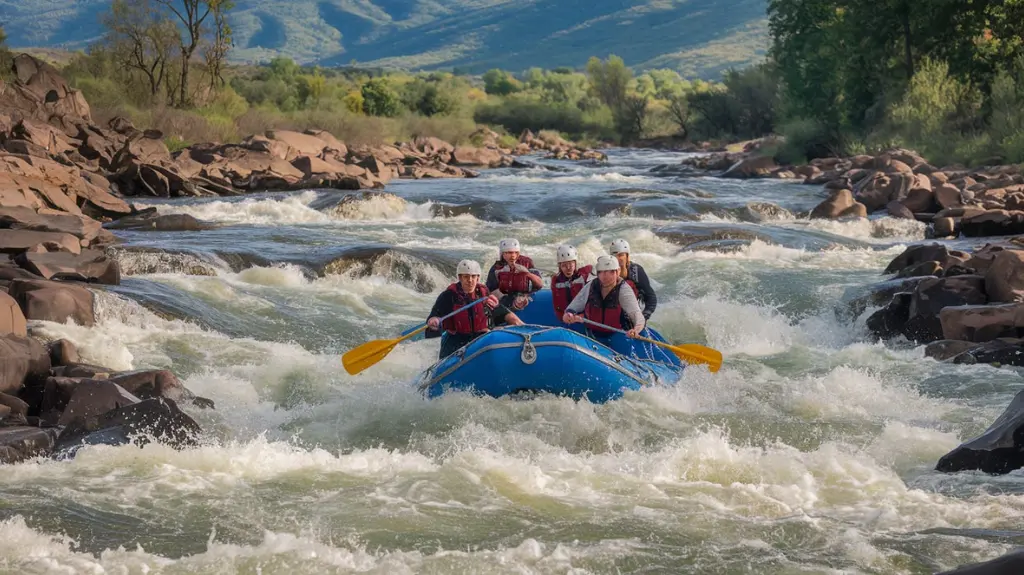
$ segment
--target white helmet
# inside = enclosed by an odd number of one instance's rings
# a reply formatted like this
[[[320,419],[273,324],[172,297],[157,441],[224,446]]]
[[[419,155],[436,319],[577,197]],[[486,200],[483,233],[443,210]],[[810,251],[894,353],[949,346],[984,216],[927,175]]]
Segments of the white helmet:
[[[597,259],[596,266],[596,272],[607,271],[617,271],[620,269],[618,261],[613,256],[603,255]]]
[[[499,241],[499,253],[512,252],[521,252],[520,244],[518,240],[513,238],[509,238]]]
[[[481,267],[478,262],[471,260],[461,260],[457,266],[457,275],[481,275]]]
[[[610,252],[612,255],[616,255],[620,253],[630,254],[630,247],[628,243],[625,239],[616,239],[611,243],[610,248]]]
[[[574,261],[578,261],[578,254],[576,249],[570,245],[560,245],[556,251],[556,259],[559,264],[566,262]]]

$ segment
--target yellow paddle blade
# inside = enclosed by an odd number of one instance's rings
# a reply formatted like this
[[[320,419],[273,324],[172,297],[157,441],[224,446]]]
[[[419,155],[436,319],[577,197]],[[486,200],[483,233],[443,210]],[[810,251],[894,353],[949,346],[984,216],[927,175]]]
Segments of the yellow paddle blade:
[[[680,346],[670,345],[665,346],[681,359],[689,363],[708,364],[710,372],[717,372],[721,367],[723,360],[721,352],[712,348],[695,344],[685,344]]]
[[[345,353],[342,358],[343,365],[345,369],[349,374],[353,375],[357,374],[380,361],[401,341],[407,338],[402,338],[398,339],[384,340],[374,340],[361,345]]]
[[[413,337],[426,329],[427,325],[423,323],[421,327],[399,338],[387,340],[374,340],[366,343],[345,353],[342,358],[344,368],[349,374],[354,375],[379,362],[400,342]]]

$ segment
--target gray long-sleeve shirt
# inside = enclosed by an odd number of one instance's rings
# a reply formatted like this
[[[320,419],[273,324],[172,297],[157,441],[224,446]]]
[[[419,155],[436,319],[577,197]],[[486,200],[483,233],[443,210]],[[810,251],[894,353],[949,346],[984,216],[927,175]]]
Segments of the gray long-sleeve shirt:
[[[632,289],[627,285],[623,285],[619,290],[619,302],[623,311],[633,324],[633,328],[639,332],[645,328],[646,323],[638,301]],[[591,287],[598,280],[594,280],[587,283],[567,307],[566,311],[575,314],[580,314],[584,311],[588,299],[590,295]]]

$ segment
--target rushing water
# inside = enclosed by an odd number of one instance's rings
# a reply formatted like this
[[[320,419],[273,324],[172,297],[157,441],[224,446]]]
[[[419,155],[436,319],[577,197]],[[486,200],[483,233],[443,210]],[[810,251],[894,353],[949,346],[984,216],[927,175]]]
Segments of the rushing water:
[[[920,224],[883,218],[843,224],[800,217],[820,200],[820,188],[779,181],[742,182],[653,173],[653,165],[679,162],[679,154],[613,151],[609,166],[545,162],[551,169],[487,171],[480,179],[394,182],[386,195],[338,203],[344,192],[309,192],[199,201],[145,202],[163,213],[188,213],[219,225],[203,232],[121,232],[124,284],[98,295],[99,323],[93,328],[43,323],[36,332],[74,340],[86,361],[118,369],[171,368],[195,393],[216,400],[216,411],[187,410],[210,432],[203,447],[182,451],[160,446],[85,447],[73,461],[38,460],[3,468],[0,478],[0,571],[4,573],[924,573],[997,556],[1024,541],[1024,482],[1021,475],[941,474],[931,470],[940,455],[988,427],[1020,386],[1017,372],[982,366],[950,366],[924,358],[922,347],[881,344],[865,334],[863,318],[843,315],[843,295],[876,281],[889,260],[924,235]],[[553,271],[555,245],[569,241],[589,262],[616,237],[626,237],[653,281],[661,302],[651,323],[671,341],[705,343],[725,353],[725,367],[716,374],[691,367],[677,388],[645,389],[603,406],[550,397],[527,401],[451,395],[427,402],[409,384],[437,356],[438,340],[405,342],[374,367],[353,378],[342,370],[340,354],[371,339],[392,337],[421,322],[463,256],[490,263],[500,238],[516,235],[541,269]],[[747,206],[770,201],[784,211]]]

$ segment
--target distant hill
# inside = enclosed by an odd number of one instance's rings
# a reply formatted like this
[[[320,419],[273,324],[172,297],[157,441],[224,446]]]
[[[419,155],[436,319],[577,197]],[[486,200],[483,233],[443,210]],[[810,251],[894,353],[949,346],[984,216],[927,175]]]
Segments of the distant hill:
[[[282,54],[303,63],[334,65],[351,63],[416,69],[461,68],[475,74],[495,67],[517,71],[532,67],[582,67],[589,56],[619,55],[633,68],[672,67],[687,75],[716,79],[728,66],[742,66],[760,58],[767,47],[766,0],[237,0],[231,18],[236,43],[231,57],[238,62],[260,62]],[[99,17],[109,6],[111,0],[0,0],[0,24],[6,29],[11,47],[82,49],[102,34]]]

